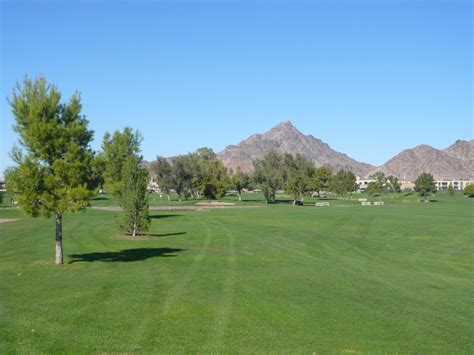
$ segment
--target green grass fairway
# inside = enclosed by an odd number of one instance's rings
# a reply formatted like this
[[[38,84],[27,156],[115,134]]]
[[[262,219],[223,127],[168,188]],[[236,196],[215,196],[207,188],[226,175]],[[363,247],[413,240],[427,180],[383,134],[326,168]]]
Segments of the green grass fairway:
[[[438,202],[425,204],[398,198],[382,207],[363,207],[354,201],[331,201],[331,207],[294,207],[283,203],[257,208],[178,212],[152,212],[152,227],[147,238],[128,240],[120,236],[114,221],[115,212],[92,210],[64,217],[65,266],[54,266],[54,219],[30,218],[13,209],[0,208],[0,218],[20,218],[16,221],[0,224],[0,353],[101,353],[264,352],[326,353],[331,352],[468,353],[474,352],[474,306],[473,241],[474,199],[437,196]]]

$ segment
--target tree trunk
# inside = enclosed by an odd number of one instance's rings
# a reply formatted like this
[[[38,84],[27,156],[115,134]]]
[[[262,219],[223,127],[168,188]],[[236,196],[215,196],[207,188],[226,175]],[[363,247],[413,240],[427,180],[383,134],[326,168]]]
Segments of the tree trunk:
[[[55,264],[59,265],[63,264],[63,256],[62,235],[62,214],[56,212],[55,219]]]
[[[168,201],[170,201],[170,194],[167,194]]]
[[[242,200],[241,194],[239,191],[239,202],[243,201]]]
[[[137,218],[138,218],[136,213],[135,212],[133,226],[132,237],[135,237],[137,232]]]

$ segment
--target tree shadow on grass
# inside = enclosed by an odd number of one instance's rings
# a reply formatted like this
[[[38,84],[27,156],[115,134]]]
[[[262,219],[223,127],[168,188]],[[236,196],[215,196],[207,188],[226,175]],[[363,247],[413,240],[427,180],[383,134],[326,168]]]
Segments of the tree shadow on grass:
[[[149,218],[154,219],[168,218],[173,217],[177,217],[181,215],[173,214],[155,214],[153,215],[149,215]]]
[[[161,233],[163,234],[155,233],[146,233],[143,235],[154,237],[162,237],[173,236],[184,235],[187,233],[185,232],[177,232],[173,233]]]
[[[292,199],[276,199],[276,200],[271,203],[273,204],[292,204],[294,200]]]
[[[127,249],[116,252],[101,252],[69,255],[69,257],[74,258],[74,260],[69,261],[69,264],[80,262],[93,262],[97,261],[110,262],[129,262],[145,260],[150,258],[159,257],[174,257],[177,255],[173,254],[186,250],[179,248],[138,248],[136,249]]]
[[[110,198],[106,196],[96,196],[92,198],[89,200],[95,201],[110,200]]]

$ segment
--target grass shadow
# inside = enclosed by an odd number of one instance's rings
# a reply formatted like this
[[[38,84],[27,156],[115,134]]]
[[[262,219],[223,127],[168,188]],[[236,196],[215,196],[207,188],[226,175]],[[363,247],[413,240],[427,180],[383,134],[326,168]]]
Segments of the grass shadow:
[[[143,235],[154,237],[162,237],[173,236],[184,235],[187,233],[185,232],[177,232],[173,233],[164,233],[160,234],[156,233],[146,233]]]
[[[149,218],[154,219],[168,218],[173,217],[178,217],[181,215],[173,214],[155,214],[153,215],[149,215]]]
[[[69,261],[69,264],[80,262],[93,262],[97,261],[110,262],[129,262],[140,261],[156,257],[174,257],[177,255],[173,254],[186,250],[179,248],[139,248],[135,249],[127,249],[115,252],[100,252],[69,255],[70,258],[74,258],[74,260]]]
[[[277,200],[273,201],[273,204],[292,204],[293,202],[293,200],[291,199],[275,199]]]

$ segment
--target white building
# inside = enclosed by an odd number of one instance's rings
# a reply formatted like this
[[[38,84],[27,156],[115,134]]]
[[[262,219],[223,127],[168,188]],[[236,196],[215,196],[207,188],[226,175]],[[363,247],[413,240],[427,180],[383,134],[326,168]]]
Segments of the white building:
[[[441,191],[446,190],[448,189],[449,185],[453,186],[454,190],[460,191],[464,190],[466,186],[474,183],[474,180],[458,180],[454,179],[450,180],[446,179],[440,179],[442,180],[437,180],[435,181],[437,190]]]

